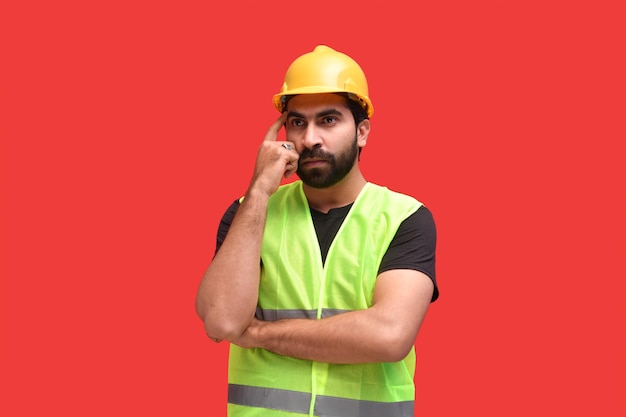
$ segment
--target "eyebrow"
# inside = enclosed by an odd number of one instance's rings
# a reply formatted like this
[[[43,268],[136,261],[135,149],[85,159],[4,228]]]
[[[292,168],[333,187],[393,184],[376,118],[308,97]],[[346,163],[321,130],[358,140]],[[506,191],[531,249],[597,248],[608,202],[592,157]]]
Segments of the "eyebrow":
[[[327,116],[332,115],[342,116],[342,114],[339,110],[332,108],[333,109],[329,109],[321,111],[315,114],[315,118],[319,118]],[[289,111],[288,114],[287,118],[295,117],[304,119],[307,117],[306,116],[302,114],[295,111]]]

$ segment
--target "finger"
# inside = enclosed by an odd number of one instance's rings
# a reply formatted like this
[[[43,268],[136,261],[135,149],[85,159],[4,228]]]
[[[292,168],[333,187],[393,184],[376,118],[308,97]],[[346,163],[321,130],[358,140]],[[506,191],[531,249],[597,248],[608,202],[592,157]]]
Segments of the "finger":
[[[281,127],[283,126],[285,122],[287,117],[287,113],[285,112],[272,124],[268,130],[264,139],[264,141],[276,141],[279,132]]]
[[[287,163],[286,168],[284,175],[284,178],[287,179],[293,174],[297,171],[298,161],[297,159],[294,160]]]
[[[288,151],[292,151],[296,152],[294,149],[293,143],[285,141],[281,143],[281,147],[285,148]]]

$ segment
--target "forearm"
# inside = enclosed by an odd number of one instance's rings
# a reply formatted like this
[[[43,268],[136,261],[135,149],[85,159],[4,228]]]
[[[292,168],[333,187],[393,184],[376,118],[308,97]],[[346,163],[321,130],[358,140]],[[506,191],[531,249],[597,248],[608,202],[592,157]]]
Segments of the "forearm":
[[[369,309],[345,313],[319,320],[296,319],[271,322],[258,322],[253,331],[255,341],[258,346],[278,354],[297,358],[324,362],[348,364],[352,363],[391,362],[400,360],[406,356],[413,345],[417,331],[397,328],[400,325],[378,313],[374,307]]]
[[[344,363],[393,362],[401,360],[408,354],[414,343],[429,306],[434,287],[432,281],[424,274],[411,270],[395,270],[385,272],[378,276],[373,299],[373,305],[369,308],[340,314],[319,320],[291,319],[272,322],[266,322],[253,319],[241,338],[232,342],[246,348],[260,347],[279,354],[296,358],[333,363]]]
[[[204,322],[205,329],[210,338],[231,340],[240,336],[249,324],[254,314],[257,303],[260,272],[260,254],[266,215],[268,195],[264,193],[252,190],[247,193],[234,218],[223,244],[208,268],[201,282],[196,299],[197,313]]]

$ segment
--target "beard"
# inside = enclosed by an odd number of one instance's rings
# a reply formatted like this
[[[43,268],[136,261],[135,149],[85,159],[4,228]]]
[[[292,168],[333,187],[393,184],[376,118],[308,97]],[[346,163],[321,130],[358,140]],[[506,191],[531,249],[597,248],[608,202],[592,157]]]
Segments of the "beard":
[[[311,149],[304,149],[300,155],[300,159],[311,158],[317,158],[325,160],[328,165],[321,168],[315,168],[303,170],[299,164],[296,172],[300,179],[307,185],[314,188],[325,188],[333,186],[342,180],[348,174],[355,164],[358,153],[357,137],[356,134],[354,140],[349,148],[337,156],[333,154],[323,151],[319,148],[315,147]]]

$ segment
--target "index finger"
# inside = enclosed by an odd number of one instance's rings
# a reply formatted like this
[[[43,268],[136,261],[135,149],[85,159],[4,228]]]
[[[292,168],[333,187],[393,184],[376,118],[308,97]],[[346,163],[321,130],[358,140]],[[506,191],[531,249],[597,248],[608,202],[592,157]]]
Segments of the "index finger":
[[[276,141],[277,139],[278,133],[285,122],[287,117],[287,112],[284,112],[270,127],[268,130],[264,139],[264,141]]]

